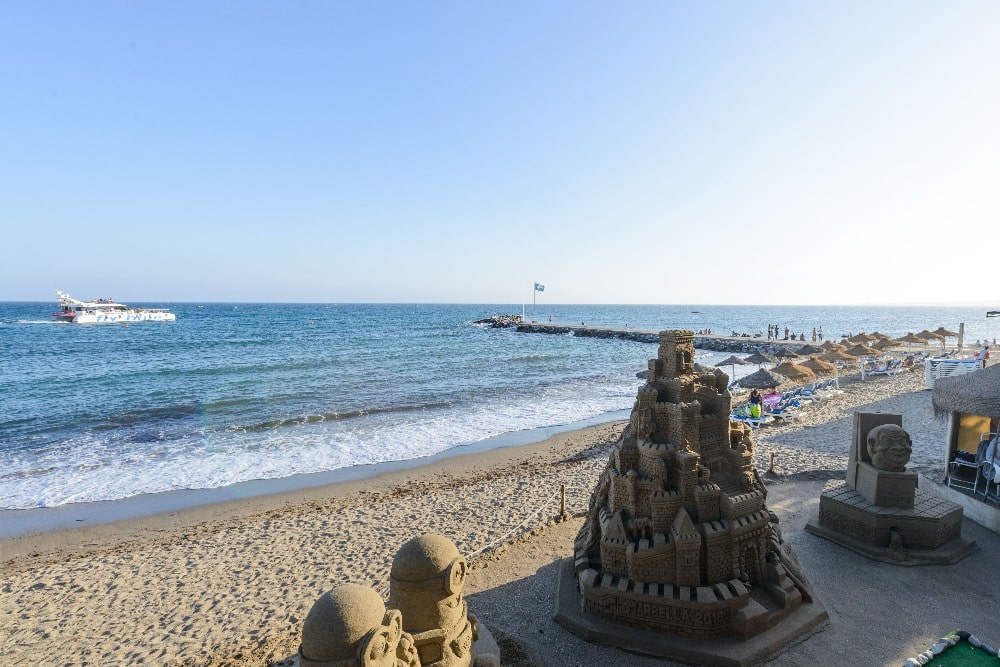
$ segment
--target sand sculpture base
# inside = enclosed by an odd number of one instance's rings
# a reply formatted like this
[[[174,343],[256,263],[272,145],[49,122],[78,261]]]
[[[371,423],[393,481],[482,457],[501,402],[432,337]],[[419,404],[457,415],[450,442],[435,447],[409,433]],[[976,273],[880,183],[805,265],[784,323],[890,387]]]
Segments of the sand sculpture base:
[[[630,652],[712,666],[747,667],[761,662],[820,626],[829,618],[825,609],[814,597],[811,601],[800,601],[792,610],[768,608],[773,605],[767,595],[748,595],[744,606],[737,610],[751,624],[762,628],[759,633],[746,639],[731,636],[703,639],[673,635],[662,631],[620,624],[583,610],[573,558],[566,558],[559,565],[555,605],[555,620],[572,633],[590,642],[616,646]],[[653,603],[647,605],[667,622],[671,618],[682,618],[687,624],[697,618],[709,619],[720,614],[719,605],[713,600],[719,593],[713,590],[711,603],[698,604],[697,595],[708,595],[700,587],[684,591],[695,599],[674,607],[664,605],[656,611]],[[623,579],[620,584],[627,589],[629,581]]]
[[[480,622],[478,629],[478,637],[472,648],[473,660],[472,667],[501,667],[501,651],[498,643],[486,626]],[[299,655],[297,654],[280,661],[273,663],[270,667],[300,667]]]
[[[832,481],[827,483],[820,497],[820,505],[817,519],[805,527],[809,531],[874,560],[902,565],[935,564],[948,564],[957,562],[977,549],[975,542],[962,538],[960,533],[963,514],[962,507],[933,494],[913,489],[912,507],[885,506],[875,505],[870,499],[843,481]]]

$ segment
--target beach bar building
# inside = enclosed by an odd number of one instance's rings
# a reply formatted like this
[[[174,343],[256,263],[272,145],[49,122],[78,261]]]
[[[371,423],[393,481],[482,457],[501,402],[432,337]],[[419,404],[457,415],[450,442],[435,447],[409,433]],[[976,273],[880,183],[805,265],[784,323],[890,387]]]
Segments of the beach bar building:
[[[932,401],[936,416],[948,419],[947,439],[945,449],[945,481],[939,490],[948,499],[961,504],[967,517],[994,531],[1000,532],[1000,421],[1000,363],[971,373],[937,379],[934,384]]]

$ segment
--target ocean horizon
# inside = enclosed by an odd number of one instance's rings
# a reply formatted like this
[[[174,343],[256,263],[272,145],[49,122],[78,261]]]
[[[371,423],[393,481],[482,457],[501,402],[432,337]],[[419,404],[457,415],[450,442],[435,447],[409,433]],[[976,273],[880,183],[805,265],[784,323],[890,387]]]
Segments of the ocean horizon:
[[[521,314],[521,304],[342,304],[130,303],[144,307],[170,307],[177,315],[177,322],[122,325],[76,325],[51,321],[54,304],[42,302],[0,302],[0,448],[6,464],[0,472],[0,511],[35,510],[144,497],[155,507],[157,494],[220,490],[267,480],[291,480],[369,466],[415,461],[449,452],[527,442],[559,429],[627,416],[641,381],[635,377],[657,353],[655,344],[560,335],[533,334],[474,325],[474,321],[498,314]],[[966,347],[1000,334],[1000,324],[980,307],[710,306],[537,305],[525,309],[526,320],[659,331],[669,329],[765,335],[769,323],[807,336],[820,326],[826,339],[874,329],[895,336],[941,326],[956,331],[964,323]],[[699,350],[697,362],[711,367],[727,354]],[[737,377],[756,369],[736,367]]]

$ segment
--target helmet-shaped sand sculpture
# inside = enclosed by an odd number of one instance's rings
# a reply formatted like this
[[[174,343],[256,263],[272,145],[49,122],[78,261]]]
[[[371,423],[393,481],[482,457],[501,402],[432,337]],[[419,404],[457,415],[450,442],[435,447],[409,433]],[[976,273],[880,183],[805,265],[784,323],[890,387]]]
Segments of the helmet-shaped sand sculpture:
[[[393,561],[390,574],[390,606],[402,612],[404,628],[412,637],[423,667],[467,667],[472,664],[472,647],[477,635],[477,623],[475,617],[469,614],[466,602],[462,594],[467,572],[467,562],[448,538],[435,534],[427,534],[407,541],[398,551]]]
[[[314,603],[304,622],[299,655],[299,667],[421,667],[412,639],[402,628],[402,616],[398,610],[386,608],[379,594],[369,587],[358,584],[343,584],[325,593]]]

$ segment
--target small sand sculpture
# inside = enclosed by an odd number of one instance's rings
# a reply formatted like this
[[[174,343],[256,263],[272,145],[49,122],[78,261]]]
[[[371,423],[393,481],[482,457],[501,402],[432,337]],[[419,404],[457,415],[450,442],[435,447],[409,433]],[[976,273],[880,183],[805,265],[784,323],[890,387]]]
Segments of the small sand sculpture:
[[[369,587],[351,583],[338,586],[324,594],[316,601],[304,621],[298,659],[299,667],[421,667],[417,652],[411,637],[403,631],[401,613],[396,610],[387,610],[379,594]]]
[[[500,650],[491,634],[470,614],[462,592],[468,568],[467,563],[450,540],[440,535],[427,534],[407,541],[397,552],[391,568],[389,609],[375,589],[357,584],[343,584],[322,595],[313,606],[303,624],[302,639],[298,655],[274,667],[500,667]]]
[[[402,611],[403,627],[412,635],[423,667],[467,667],[472,664],[472,646],[477,637],[477,620],[468,611],[462,592],[467,572],[467,563],[450,540],[440,535],[428,534],[410,540],[399,549],[391,566],[389,605]]]
[[[671,657],[717,664],[720,653],[743,665],[739,647],[674,641],[669,638],[740,641],[767,633],[795,614],[796,619],[771,646],[759,641],[753,655],[767,654],[824,620],[827,614],[815,600],[790,548],[782,541],[776,518],[766,507],[766,488],[753,466],[753,441],[749,427],[731,420],[732,396],[727,388],[729,378],[722,372],[695,366],[692,331],[663,331],[657,358],[650,361],[646,384],[640,388],[628,423],[592,496],[586,521],[576,540],[574,571],[579,589],[578,610],[563,602],[567,582],[561,578],[556,620],[586,638]],[[651,631],[642,636],[636,629]]]
[[[875,560],[907,565],[915,564],[954,563],[975,550],[975,543],[961,538],[962,506],[918,489],[918,476],[906,469],[912,449],[911,435],[902,428],[902,415],[883,413],[855,413],[846,480],[828,482],[821,495],[817,520],[806,525],[807,530]]]

